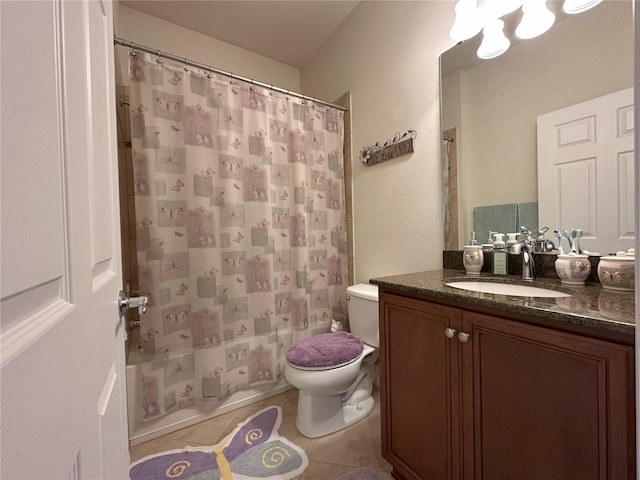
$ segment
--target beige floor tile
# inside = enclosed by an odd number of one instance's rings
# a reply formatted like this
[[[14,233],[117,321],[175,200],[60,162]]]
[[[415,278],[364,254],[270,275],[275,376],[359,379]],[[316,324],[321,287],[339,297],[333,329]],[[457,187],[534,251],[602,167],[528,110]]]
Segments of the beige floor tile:
[[[380,434],[377,433],[380,420],[377,414],[373,411],[367,418],[339,432],[316,439],[312,443],[309,453],[310,460],[353,467],[367,466],[383,470],[390,471],[390,466],[380,455]]]
[[[167,434],[166,437],[186,442],[193,442],[204,445],[214,445],[231,423],[233,420],[233,411],[219,416]]]
[[[335,479],[353,470],[353,468],[340,465],[329,464],[325,463],[310,461],[309,466],[301,476],[297,477],[297,480],[330,480]]]
[[[344,466],[311,461],[306,471],[294,480],[334,480],[344,475],[354,471],[356,469],[352,467],[348,467]],[[383,479],[388,480],[393,480],[392,476],[388,473],[376,468],[368,467],[378,471]]]
[[[166,451],[177,449],[183,449],[189,446],[199,447],[205,445],[200,445],[193,442],[186,442],[170,438],[163,436],[130,448],[130,455],[132,463],[144,457]]]
[[[283,415],[284,419],[280,429],[280,434],[288,439],[300,447],[308,454],[312,443],[312,439],[307,438],[298,431],[296,427],[296,421],[297,405],[284,410],[283,408]]]
[[[376,402],[373,411],[363,420],[341,431],[314,440],[308,453],[310,460],[317,462],[336,464],[352,467],[361,467],[365,466],[386,472],[391,472],[392,468],[390,464],[381,457],[381,428],[379,392],[379,388],[374,388],[373,396]]]
[[[131,448],[131,456],[132,462],[145,456],[168,450],[183,448],[187,446],[203,446],[214,445],[219,442],[250,416],[271,405],[280,405],[283,413],[283,421],[279,429],[280,434],[306,451],[310,461],[310,466],[298,479],[303,480],[332,480],[358,467],[365,466],[384,472],[391,472],[391,467],[381,456],[380,409],[378,388],[374,392],[375,406],[373,412],[363,420],[339,432],[315,439],[309,439],[298,432],[295,426],[297,409],[298,391],[294,389],[203,422],[180,430]]]

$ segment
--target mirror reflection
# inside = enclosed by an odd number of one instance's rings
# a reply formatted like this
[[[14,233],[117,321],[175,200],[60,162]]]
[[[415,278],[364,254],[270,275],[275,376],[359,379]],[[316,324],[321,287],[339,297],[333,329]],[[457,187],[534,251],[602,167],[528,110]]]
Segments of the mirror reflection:
[[[516,40],[514,33],[522,14],[519,10],[505,18],[505,33],[511,41],[511,48],[499,57],[489,60],[481,60],[475,55],[483,34],[455,46],[441,56],[441,122],[443,137],[443,157],[449,168],[445,196],[445,249],[460,249],[469,242],[474,226],[474,208],[512,204],[523,204],[531,211],[537,222],[538,184],[537,116],[562,109],[633,86],[633,14],[631,0],[606,1],[589,11],[576,15],[567,15],[562,12],[562,1],[548,1],[549,8],[556,14],[556,23],[542,36],[528,40]],[[478,243],[486,243],[487,239],[479,236]],[[527,227],[537,229],[532,219]],[[550,225],[552,230],[560,226]]]

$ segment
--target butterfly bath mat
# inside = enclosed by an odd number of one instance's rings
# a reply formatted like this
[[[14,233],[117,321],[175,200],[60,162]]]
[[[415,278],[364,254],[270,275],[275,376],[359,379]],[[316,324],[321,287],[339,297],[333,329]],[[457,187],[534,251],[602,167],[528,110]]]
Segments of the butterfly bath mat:
[[[218,444],[210,447],[188,447],[182,450],[173,450],[146,457],[132,464],[130,468],[130,480],[186,479],[193,480],[290,480],[300,475],[309,466],[308,457],[302,449],[285,438],[280,436],[278,430],[282,422],[282,412],[280,406],[272,406],[262,410],[249,418]]]

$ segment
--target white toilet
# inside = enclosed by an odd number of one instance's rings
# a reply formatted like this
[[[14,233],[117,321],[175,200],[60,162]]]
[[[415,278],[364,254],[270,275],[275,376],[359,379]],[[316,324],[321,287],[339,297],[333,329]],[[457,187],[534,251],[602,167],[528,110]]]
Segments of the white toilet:
[[[292,345],[287,352],[287,364],[285,368],[285,377],[291,384],[299,389],[299,395],[296,425],[299,432],[310,438],[314,438],[332,433],[348,426],[364,418],[373,410],[374,400],[371,395],[375,373],[374,363],[377,356],[372,354],[377,351],[379,345],[378,328],[378,287],[370,284],[358,284],[347,288],[349,322],[351,333],[343,332],[321,334],[301,340]]]

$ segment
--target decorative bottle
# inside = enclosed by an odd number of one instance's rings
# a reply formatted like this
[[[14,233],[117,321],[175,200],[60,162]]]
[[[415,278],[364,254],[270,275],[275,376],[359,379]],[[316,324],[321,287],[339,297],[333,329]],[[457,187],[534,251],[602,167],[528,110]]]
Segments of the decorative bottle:
[[[466,273],[470,275],[479,275],[481,271],[484,261],[483,247],[477,244],[475,237],[475,233],[474,231],[469,245],[464,246],[463,255],[463,263]]]
[[[493,256],[493,273],[496,275],[508,275],[508,253],[504,240],[503,241],[504,234],[500,233],[496,233],[495,236]]]

